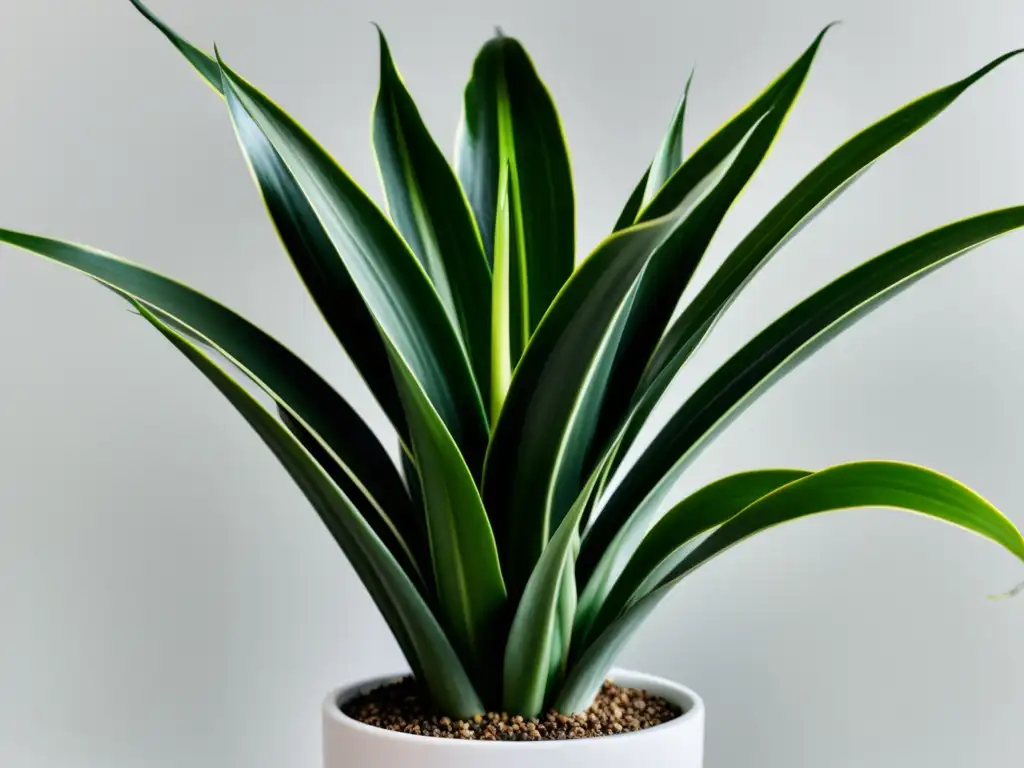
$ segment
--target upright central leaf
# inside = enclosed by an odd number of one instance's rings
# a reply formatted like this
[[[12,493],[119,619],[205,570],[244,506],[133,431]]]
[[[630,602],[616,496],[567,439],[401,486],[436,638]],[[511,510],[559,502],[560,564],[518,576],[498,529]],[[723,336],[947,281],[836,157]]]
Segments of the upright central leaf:
[[[490,295],[490,274],[473,217],[455,175],[431,137],[393,62],[385,37],[380,32],[381,76],[380,89],[374,112],[373,141],[392,219],[427,272],[466,348],[485,402],[488,398],[491,360]]]
[[[507,307],[511,363],[513,367],[553,299],[574,270],[574,201],[568,154],[555,107],[523,47],[515,39],[499,36],[484,45],[475,62],[471,79],[465,90],[464,112],[457,145],[457,172],[471,204],[489,260],[494,263],[499,186],[502,169],[508,167],[508,208],[512,233]]]

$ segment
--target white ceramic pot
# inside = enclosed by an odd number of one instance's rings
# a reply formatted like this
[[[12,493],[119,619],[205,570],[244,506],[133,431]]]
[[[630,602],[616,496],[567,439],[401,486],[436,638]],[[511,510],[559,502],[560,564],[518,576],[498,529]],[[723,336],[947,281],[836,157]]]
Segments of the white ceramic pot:
[[[395,678],[381,678],[331,692],[324,704],[324,768],[541,768],[562,768],[580,766],[584,768],[620,768],[631,765],[647,768],[701,768],[703,764],[704,706],[699,696],[687,688],[664,679],[634,672],[615,670],[609,677],[619,685],[640,688],[664,698],[683,710],[684,715],[665,724],[630,734],[575,740],[539,742],[491,742],[444,739],[395,733],[361,723],[343,714],[340,705]]]

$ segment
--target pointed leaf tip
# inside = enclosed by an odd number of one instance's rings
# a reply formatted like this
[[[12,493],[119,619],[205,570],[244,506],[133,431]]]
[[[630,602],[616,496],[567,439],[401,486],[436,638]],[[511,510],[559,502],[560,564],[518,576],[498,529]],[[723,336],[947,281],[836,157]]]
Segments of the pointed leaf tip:
[[[380,45],[383,53],[385,52],[389,53],[390,50],[383,30],[380,24],[375,21],[369,21],[370,25],[375,29],[378,35]]]

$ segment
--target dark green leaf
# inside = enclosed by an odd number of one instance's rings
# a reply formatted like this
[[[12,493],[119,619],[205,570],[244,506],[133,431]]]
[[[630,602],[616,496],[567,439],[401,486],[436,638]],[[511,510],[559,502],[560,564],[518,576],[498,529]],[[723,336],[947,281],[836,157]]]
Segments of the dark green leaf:
[[[130,0],[136,9],[159,30],[199,73],[210,86],[220,93],[223,93],[219,68],[215,60],[180,36],[171,28],[159,18],[140,0]]]
[[[458,657],[418,591],[385,547],[349,501],[294,436],[221,368],[184,337],[162,322],[140,302],[135,307],[187,358],[206,376],[243,416],[298,484],[363,580],[393,631],[414,670],[440,707],[454,715],[469,716],[483,711],[483,706]]]
[[[591,480],[559,525],[530,576],[512,623],[505,652],[503,698],[504,711],[520,713],[525,717],[534,717],[542,713],[551,683],[558,675],[564,662],[564,638],[560,633],[571,618],[566,615],[568,607],[566,589],[570,588],[575,596],[575,582],[566,581],[565,571],[572,566],[572,558],[578,542],[579,523],[596,483],[596,478]]]
[[[482,48],[474,62],[470,79],[465,88],[462,116],[456,139],[456,172],[472,209],[487,257],[492,265],[496,230],[495,219],[498,202],[499,180],[506,162],[501,159],[499,132],[498,84],[501,80],[502,65],[498,47],[492,42]]]
[[[510,206],[520,256],[518,272],[512,272],[512,290],[522,297],[516,304],[526,307],[522,325],[528,330],[521,346],[513,338],[513,362],[574,268],[574,201],[568,154],[555,107],[523,47],[513,38],[498,36],[487,43],[475,60],[472,77],[465,91],[463,122],[460,127],[457,151],[457,171],[473,208],[489,259],[493,259],[498,190],[502,168],[508,163],[510,170]]]
[[[1024,225],[1024,207],[1013,207],[977,216],[929,232],[869,261],[812,295],[775,321],[726,361],[670,418],[618,484],[584,538],[577,574],[590,599],[602,600],[621,570],[621,564],[635,549],[677,479],[703,448],[763,392],[829,340],[872,310],[933,271],[984,242]]]
[[[357,287],[343,266],[338,252],[310,204],[295,187],[294,179],[280,161],[275,161],[269,146],[260,153],[267,161],[253,168],[269,213],[285,248],[310,291],[328,324],[387,415],[404,443],[409,441],[401,405],[391,374],[390,366],[378,328]],[[223,94],[220,70],[216,60],[178,35],[138,0],[131,0],[139,11],[159,29],[218,93]],[[240,112],[237,117],[250,142],[266,144],[266,140],[253,125],[246,114]],[[334,268],[323,270],[323,264],[333,264]]]
[[[781,486],[749,505],[722,525],[666,573],[654,589],[641,596],[588,648],[555,702],[560,711],[573,712],[586,707],[599,687],[616,654],[654,607],[679,580],[737,543],[753,535],[783,523],[827,511],[863,507],[889,507],[921,514],[958,526],[998,543],[1024,561],[1024,539],[1014,525],[993,506],[964,486],[945,476],[921,467],[890,462],[871,461],[841,465],[814,473]]]
[[[356,479],[352,478],[344,466],[334,460],[330,452],[322,446],[319,438],[308,430],[284,408],[278,406],[278,417],[345,495],[358,509],[378,537],[395,559],[410,576],[428,600],[431,593],[432,577],[430,556],[425,546],[426,538],[417,536],[418,532],[411,519],[404,521],[404,531],[387,516],[366,501],[367,494]],[[155,313],[166,324],[187,338],[191,338],[187,332]],[[411,506],[407,502],[406,507],[411,510]]]
[[[444,422],[474,472],[479,472],[488,436],[487,420],[466,352],[422,266],[374,204],[317,143],[265,95],[238,78],[225,66],[222,71],[227,99],[239,139],[263,189],[308,202],[342,259],[318,252],[317,269],[303,276],[315,297],[327,297],[334,283],[351,276],[389,344],[389,352],[397,353]]]
[[[490,272],[472,215],[457,179],[429,133],[394,64],[382,31],[380,35],[381,59],[380,89],[374,112],[374,145],[392,219],[424,267],[467,348],[484,401],[489,399],[491,323],[490,304]]]
[[[242,371],[321,440],[335,460],[366,495],[365,501],[390,520],[405,538],[414,535],[413,513],[392,460],[369,427],[339,394],[310,367],[279,342],[230,309],[180,283],[132,263],[87,247],[7,230],[0,230],[0,240],[34,253],[92,277],[105,286],[141,302],[198,336]]]
[[[478,681],[478,688],[485,696],[488,692],[479,682],[489,677],[489,664],[493,665],[493,648],[501,642],[494,634],[503,616],[506,597],[494,537],[474,480],[450,435],[418,385],[395,353],[396,378],[406,409],[424,504],[439,605],[452,641]]]

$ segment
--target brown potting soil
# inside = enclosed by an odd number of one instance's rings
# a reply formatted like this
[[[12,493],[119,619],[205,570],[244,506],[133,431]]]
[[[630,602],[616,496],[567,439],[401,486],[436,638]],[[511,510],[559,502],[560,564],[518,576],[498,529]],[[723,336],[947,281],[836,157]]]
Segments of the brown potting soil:
[[[350,717],[363,723],[390,731],[422,736],[455,739],[494,741],[534,741],[575,739],[611,736],[639,731],[673,720],[681,714],[680,710],[665,700],[639,689],[621,687],[606,681],[591,707],[582,713],[567,715],[552,711],[539,718],[527,718],[494,712],[464,720],[438,715],[421,694],[413,678],[407,677],[358,696],[342,706],[342,711]]]

